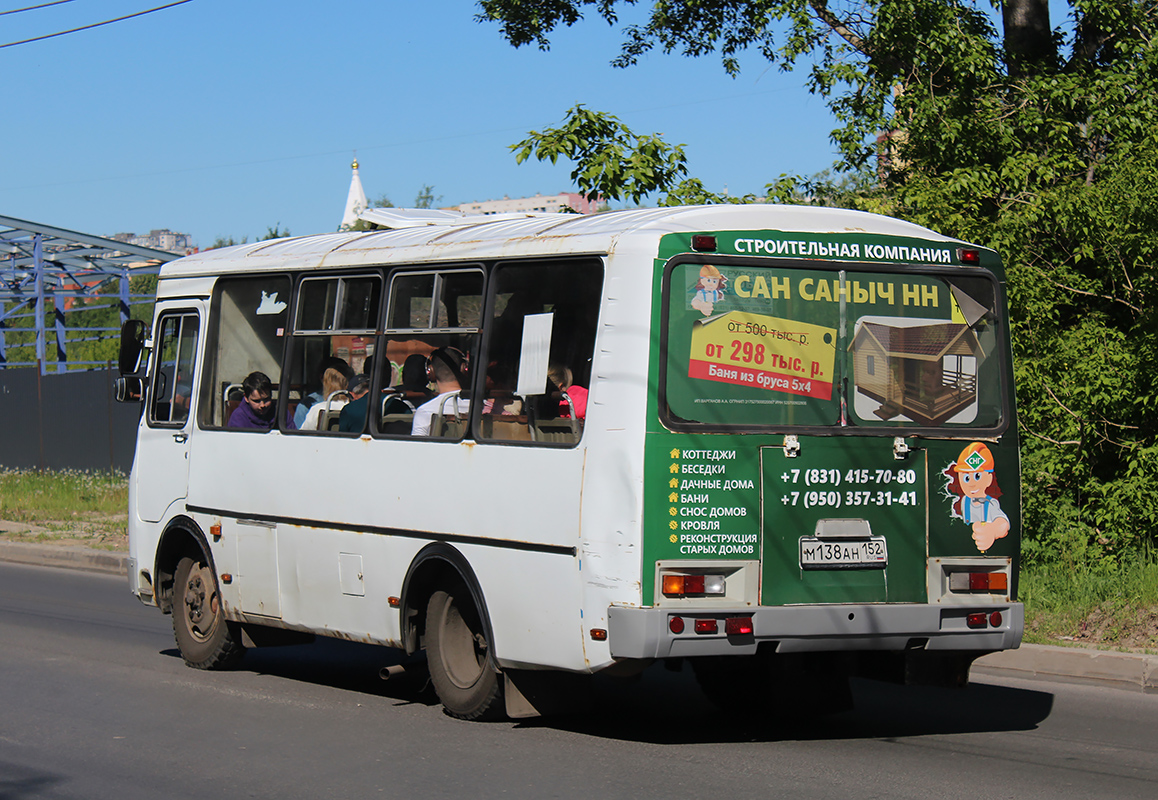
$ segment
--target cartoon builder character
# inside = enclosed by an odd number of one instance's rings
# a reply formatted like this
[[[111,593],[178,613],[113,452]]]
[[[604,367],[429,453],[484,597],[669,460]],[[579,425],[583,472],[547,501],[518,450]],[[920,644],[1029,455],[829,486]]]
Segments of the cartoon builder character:
[[[727,280],[715,266],[705,265],[700,268],[700,276],[695,288],[693,297],[690,303],[691,308],[698,310],[706,317],[713,313],[714,304],[721,301],[725,293]]]
[[[952,516],[963,520],[972,527],[972,537],[980,552],[985,553],[996,540],[1006,537],[1010,528],[1009,517],[1001,510],[998,499],[1002,494],[994,475],[995,463],[989,448],[981,442],[973,442],[964,449],[955,463],[946,468],[944,473],[949,479],[946,489],[952,495],[956,495],[952,508]]]

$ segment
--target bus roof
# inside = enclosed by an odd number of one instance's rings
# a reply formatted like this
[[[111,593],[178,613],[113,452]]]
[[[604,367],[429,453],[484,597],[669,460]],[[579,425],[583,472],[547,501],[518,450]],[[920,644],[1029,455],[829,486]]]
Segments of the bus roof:
[[[498,219],[483,215],[455,217],[432,210],[424,219],[422,210],[399,210],[381,217],[395,228],[366,232],[341,232],[271,240],[206,251],[174,261],[162,267],[162,277],[188,277],[246,271],[351,267],[371,264],[443,262],[576,254],[610,254],[627,238],[647,237],[656,241],[665,234],[733,230],[762,230],[804,233],[863,233],[911,237],[940,243],[957,241],[915,224],[871,213],[824,207],[754,204],[669,207],[618,211],[592,215],[556,214],[501,215]]]

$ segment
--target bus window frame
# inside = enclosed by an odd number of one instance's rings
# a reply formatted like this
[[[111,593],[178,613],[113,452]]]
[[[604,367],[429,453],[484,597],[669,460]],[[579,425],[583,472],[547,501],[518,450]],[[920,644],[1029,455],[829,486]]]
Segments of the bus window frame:
[[[1011,399],[1013,392],[1007,352],[1010,336],[1004,283],[986,267],[973,267],[843,261],[749,257],[691,253],[682,253],[672,257],[664,264],[659,296],[660,316],[657,406],[660,422],[667,429],[678,433],[777,434],[840,436],[916,437],[946,439],[997,439],[1009,429],[1013,411]],[[821,271],[893,274],[911,274],[921,276],[967,277],[988,279],[994,288],[993,321],[1001,339],[996,349],[997,369],[1003,383],[1000,399],[1000,418],[997,426],[966,426],[940,427],[909,425],[882,425],[864,426],[853,424],[827,426],[780,424],[762,426],[746,425],[726,425],[696,422],[675,418],[669,411],[667,400],[667,383],[670,300],[672,276],[676,268],[687,264],[733,266],[749,266]]]
[[[376,337],[382,329],[384,309],[383,296],[386,286],[382,268],[361,268],[352,272],[331,272],[302,274],[293,288],[293,304],[291,336],[327,336],[368,334]],[[299,327],[301,308],[301,289],[306,283],[333,280],[345,281],[358,278],[374,278],[380,282],[380,294],[376,320],[373,328],[349,328],[309,329]],[[335,298],[335,305],[339,307],[344,297],[344,293],[339,293]],[[335,311],[335,324],[338,315]]]
[[[199,379],[197,372],[201,367],[199,350],[204,340],[204,323],[198,310],[192,307],[172,307],[163,310],[156,315],[156,334],[153,338],[155,343],[153,350],[155,354],[153,366],[147,377],[147,390],[144,416],[148,428],[179,430],[189,424],[191,418],[196,417],[196,407],[192,395]],[[192,357],[194,372],[193,379],[190,383],[189,411],[185,419],[178,421],[162,421],[155,418],[154,413],[157,401],[155,395],[157,378],[160,368],[160,361],[163,354],[161,343],[165,321],[174,317],[182,319],[179,327],[178,340],[185,324],[184,319],[191,316],[197,321],[198,330]],[[172,392],[176,389],[176,385],[165,388],[170,395],[170,407],[172,402]],[[174,383],[176,377],[179,360],[174,365]]]
[[[395,334],[432,334],[473,332],[476,336],[482,332],[481,326],[467,327],[447,327],[441,328],[430,326],[423,328],[406,327],[398,328],[389,326],[392,301],[394,297],[394,285],[397,278],[405,276],[433,275],[435,279],[431,296],[432,304],[428,323],[437,319],[437,305],[442,296],[442,276],[449,273],[463,273],[476,272],[482,275],[483,283],[481,295],[484,300],[484,309],[489,285],[489,266],[483,262],[468,262],[445,267],[426,265],[416,265],[412,268],[400,265],[388,271],[387,284],[381,329],[383,337]]]
[[[293,282],[291,289],[292,298],[290,323],[291,327],[286,337],[283,354],[281,383],[279,387],[279,396],[284,396],[288,405],[290,379],[286,364],[295,355],[294,346],[297,337],[365,335],[374,340],[376,354],[382,339],[382,326],[387,312],[388,288],[388,268],[383,265],[351,267],[347,270],[308,271],[292,274]],[[301,303],[301,287],[309,281],[319,281],[356,278],[377,278],[381,285],[375,327],[371,329],[339,329],[321,330],[298,328]],[[279,428],[283,433],[291,435],[355,438],[362,435],[348,432],[288,429],[283,426],[287,411],[279,407]],[[340,297],[335,299],[336,304],[340,301]]]
[[[432,303],[428,323],[438,319],[438,303],[442,301],[443,275],[454,273],[476,273],[482,276],[481,296],[483,301],[483,320],[491,281],[490,274],[493,264],[481,261],[469,261],[440,264],[402,264],[388,266],[386,270],[379,331],[376,337],[375,353],[387,353],[387,340],[392,336],[408,335],[423,336],[467,335],[475,337],[471,351],[466,353],[470,366],[468,387],[461,387],[472,398],[476,397],[474,366],[476,362],[484,330],[482,326],[449,328],[428,327],[424,328],[394,327],[389,326],[395,292],[395,282],[399,277],[429,275],[435,276],[431,296]],[[471,401],[472,410],[462,437],[452,438],[425,436],[416,437],[408,433],[386,433],[379,430],[379,415],[368,413],[368,421],[364,431],[356,436],[368,435],[375,439],[424,441],[440,443],[454,443],[473,438],[473,409],[476,404]],[[380,360],[376,357],[371,381],[370,396],[379,397],[387,386],[392,371],[383,369]]]
[[[529,265],[546,263],[557,264],[572,263],[598,265],[600,273],[599,286],[599,315],[596,322],[591,358],[597,353],[608,271],[606,254],[602,253],[570,254],[563,256],[541,256],[513,259],[497,260],[489,264],[488,278],[482,323],[493,320],[497,296],[498,281],[494,277],[494,273],[503,267]],[[584,425],[577,440],[573,442],[510,440],[473,437],[474,432],[481,430],[483,403],[472,403],[468,429],[475,441],[487,446],[523,447],[557,449],[574,449],[582,443],[586,434],[586,425]],[[480,338],[479,363],[483,365],[489,364],[493,327],[485,327]],[[473,390],[479,397],[485,389],[485,369],[480,376],[472,376]],[[480,387],[475,380],[484,382]]]
[[[222,285],[240,280],[261,278],[271,280],[282,278],[288,280],[290,299],[286,311],[287,317],[282,336],[282,349],[279,364],[280,372],[276,386],[278,390],[277,407],[277,424],[273,429],[285,434],[285,411],[288,400],[283,389],[286,359],[290,336],[287,330],[296,314],[296,286],[300,273],[281,269],[268,272],[248,272],[216,276],[210,293],[206,318],[204,325],[205,333],[201,358],[199,364],[202,373],[199,379],[200,393],[196,406],[196,426],[198,430],[221,431],[243,434],[265,434],[269,431],[230,427],[227,422],[220,426],[206,423],[203,417],[204,406],[208,392],[216,392],[215,388],[209,384],[211,371],[207,362],[211,358],[216,358],[219,345]]]

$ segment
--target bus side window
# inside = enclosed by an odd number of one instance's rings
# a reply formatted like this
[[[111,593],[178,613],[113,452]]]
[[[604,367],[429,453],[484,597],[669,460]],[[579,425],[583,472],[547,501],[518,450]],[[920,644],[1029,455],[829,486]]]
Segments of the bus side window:
[[[290,278],[282,275],[263,275],[220,280],[214,290],[199,405],[199,423],[204,428],[224,428],[229,418],[233,384],[239,385],[251,372],[262,372],[270,378],[274,388],[274,399],[278,402],[278,387],[281,379],[284,344],[291,290]],[[284,421],[289,406],[279,402],[278,419]]]
[[[414,420],[417,415],[419,434],[432,438],[461,439],[466,435],[471,396],[470,391],[484,298],[484,273],[479,266],[466,266],[434,270],[397,271],[391,277],[385,341],[382,348],[398,380],[391,388],[384,375],[379,381],[380,410],[375,418],[378,433],[387,436],[410,436],[415,429]],[[442,384],[443,401],[423,409],[424,404],[434,402],[438,384],[426,368],[433,354],[440,349],[454,351],[458,389]]]
[[[350,391],[357,375],[373,372],[382,283],[378,274],[363,274],[305,278],[298,284],[296,309],[287,370],[288,386],[297,404],[293,417],[297,429],[327,433],[339,433],[340,412],[351,400]]]
[[[586,416],[587,398],[598,319],[603,275],[602,263],[592,258],[498,265],[492,282],[493,316],[488,325],[487,360],[479,435],[482,440],[573,444],[579,442]]]
[[[155,425],[183,425],[189,415],[192,393],[199,326],[198,314],[190,312],[163,315],[160,320],[157,353],[150,395],[149,422]]]

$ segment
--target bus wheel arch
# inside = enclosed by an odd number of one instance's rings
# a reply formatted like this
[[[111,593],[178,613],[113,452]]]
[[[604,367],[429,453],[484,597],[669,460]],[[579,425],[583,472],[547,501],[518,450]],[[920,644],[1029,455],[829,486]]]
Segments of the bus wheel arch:
[[[194,521],[179,517],[168,525],[157,550],[156,573],[161,591],[159,599],[162,610],[172,614],[174,636],[183,659],[188,666],[199,669],[228,669],[235,665],[245,653],[239,624],[226,619],[215,565],[203,535]]]
[[[202,559],[215,569],[210,551],[204,535],[197,524],[189,517],[179,516],[169,522],[160,539],[157,549],[154,567],[155,582],[158,589],[158,604],[164,614],[172,613],[174,598],[174,581],[178,564],[185,557]]]
[[[422,549],[412,563],[403,586],[402,603],[402,638],[407,652],[412,654],[424,646],[433,684],[448,715],[466,719],[486,719],[501,716],[503,711],[502,677],[496,661],[493,631],[481,587],[473,570],[459,551],[444,543],[434,543]]]

